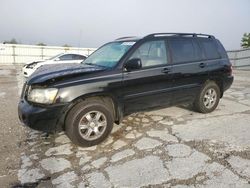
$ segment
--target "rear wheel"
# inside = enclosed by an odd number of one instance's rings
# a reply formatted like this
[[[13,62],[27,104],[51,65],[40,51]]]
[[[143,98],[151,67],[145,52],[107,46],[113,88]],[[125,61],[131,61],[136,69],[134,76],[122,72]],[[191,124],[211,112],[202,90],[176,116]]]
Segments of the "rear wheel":
[[[81,102],[76,105],[71,109],[66,118],[65,125],[65,129],[66,133],[73,143],[77,144],[77,145],[86,147],[91,146],[98,144],[107,138],[111,131],[113,126],[113,121],[114,123],[112,112],[104,102],[99,100],[88,100]]]
[[[220,98],[220,90],[218,86],[215,82],[211,81],[209,82],[207,82],[202,88],[194,103],[194,106],[197,111],[203,113],[208,113],[214,111],[218,105]]]

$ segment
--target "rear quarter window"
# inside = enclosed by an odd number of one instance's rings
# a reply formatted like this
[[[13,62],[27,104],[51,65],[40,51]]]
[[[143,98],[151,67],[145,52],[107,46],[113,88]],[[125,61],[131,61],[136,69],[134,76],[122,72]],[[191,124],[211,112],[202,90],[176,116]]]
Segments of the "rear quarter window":
[[[207,59],[217,59],[221,57],[218,51],[218,47],[215,40],[208,38],[200,38],[199,40],[203,48],[205,55]]]
[[[80,55],[73,55],[73,59],[76,60],[82,60],[86,59],[84,56]]]
[[[228,56],[226,51],[224,47],[219,40],[216,39],[216,40],[218,47],[219,52],[222,58],[228,58]]]
[[[58,58],[62,61],[68,60],[72,60],[73,59],[72,54],[66,54],[61,56]]]
[[[201,50],[196,40],[192,38],[170,38],[169,41],[169,45],[171,49],[172,55],[172,59],[173,63],[178,63],[187,62],[198,61],[202,59],[202,55]]]

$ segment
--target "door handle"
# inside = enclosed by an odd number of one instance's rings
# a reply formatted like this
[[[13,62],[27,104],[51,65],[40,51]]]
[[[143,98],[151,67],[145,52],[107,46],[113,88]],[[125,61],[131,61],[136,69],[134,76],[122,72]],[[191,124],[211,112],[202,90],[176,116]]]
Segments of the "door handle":
[[[201,63],[199,64],[200,68],[203,68],[207,65],[205,63]]]
[[[166,74],[170,72],[172,70],[169,68],[163,68],[162,73],[166,73]]]

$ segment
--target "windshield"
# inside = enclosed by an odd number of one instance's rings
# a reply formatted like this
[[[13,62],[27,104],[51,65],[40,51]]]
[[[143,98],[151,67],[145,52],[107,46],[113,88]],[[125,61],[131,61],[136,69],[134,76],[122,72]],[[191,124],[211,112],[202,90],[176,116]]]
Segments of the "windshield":
[[[111,68],[115,66],[121,58],[129,49],[134,43],[135,45],[135,41],[123,42],[119,41],[121,42],[115,42],[109,43],[103,46],[96,51],[87,58],[83,63],[86,64],[101,66],[107,67]]]

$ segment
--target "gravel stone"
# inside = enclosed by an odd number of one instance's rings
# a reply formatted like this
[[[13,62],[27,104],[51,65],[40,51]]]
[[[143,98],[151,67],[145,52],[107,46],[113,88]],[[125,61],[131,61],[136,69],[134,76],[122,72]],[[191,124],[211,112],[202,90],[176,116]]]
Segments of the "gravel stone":
[[[131,149],[128,149],[124,150],[120,152],[113,155],[111,159],[111,162],[115,162],[120,160],[126,157],[134,155],[136,153]]]
[[[125,136],[125,138],[130,139],[134,139],[140,137],[142,134],[138,132],[135,130],[133,131],[132,131]]]
[[[44,177],[44,175],[41,171],[40,169],[36,168],[32,169],[20,169],[18,172],[18,178],[21,183],[22,184],[26,183],[30,183],[35,182]]]
[[[55,147],[48,149],[45,153],[46,156],[59,155],[69,155],[73,153],[71,150],[72,146],[70,144],[66,144],[64,145],[60,145],[62,146]]]
[[[178,139],[175,137],[167,133],[169,132],[166,130],[157,131],[155,130],[150,130],[152,131],[148,131],[147,134],[151,137],[155,137],[159,138],[164,141],[169,142],[178,142]]]
[[[121,140],[117,140],[117,141],[113,143],[113,149],[117,150],[121,148],[126,145],[127,145],[127,143]]]
[[[194,152],[194,153],[189,156],[190,157],[182,158],[174,158],[170,161],[166,162],[167,167],[173,179],[187,179],[191,178],[195,175],[199,173],[206,165],[206,160],[210,159],[210,158],[203,154],[199,152]]]
[[[99,168],[101,167],[99,166],[101,166],[106,162],[107,158],[108,157],[103,157],[101,158],[96,160],[91,163],[94,167]]]
[[[243,176],[245,176],[249,178],[250,178],[250,160],[244,159],[240,157],[236,156],[231,156],[228,160],[228,161],[231,165],[237,172]]]
[[[61,175],[55,179],[52,180],[52,184],[57,185],[64,184],[65,182],[70,183],[77,180],[77,176],[72,170],[71,172],[67,172],[67,173]]]
[[[55,139],[56,144],[57,143],[63,144],[70,143],[71,142],[67,136],[66,135],[62,135],[58,137]]]
[[[103,174],[99,172],[94,172],[86,175],[88,180],[90,184],[90,187],[98,188],[102,187],[103,188],[108,188],[112,187],[111,183],[107,181],[107,180]]]
[[[166,146],[166,150],[167,150],[169,155],[173,157],[186,157],[190,155],[192,151],[192,150],[189,146],[182,144],[171,144],[173,145],[168,145]]]
[[[138,187],[156,184],[160,184],[165,181],[169,181],[169,176],[168,172],[164,167],[162,162],[159,157],[153,156],[148,156],[146,157],[141,159],[137,159],[126,162],[124,164],[113,166],[108,167],[104,170],[109,174],[110,180],[115,187]]]
[[[58,158],[52,157],[50,158],[44,159],[40,161],[41,166],[46,170],[47,170],[51,173],[53,173],[63,171],[63,170],[71,167],[71,165],[69,161],[63,158]]]
[[[162,145],[162,143],[154,139],[148,138],[142,138],[134,144],[139,150],[152,149],[158,146]]]

